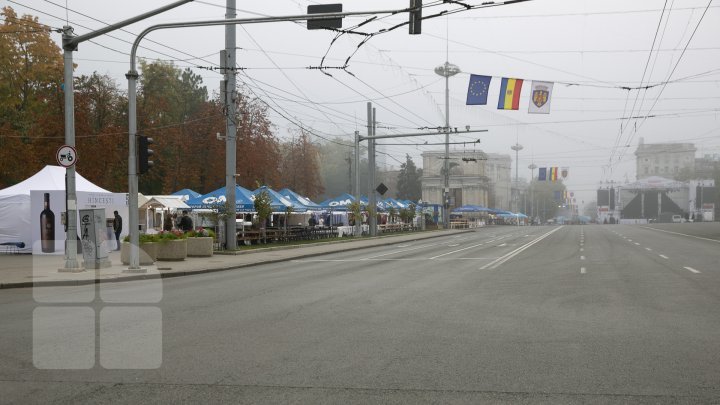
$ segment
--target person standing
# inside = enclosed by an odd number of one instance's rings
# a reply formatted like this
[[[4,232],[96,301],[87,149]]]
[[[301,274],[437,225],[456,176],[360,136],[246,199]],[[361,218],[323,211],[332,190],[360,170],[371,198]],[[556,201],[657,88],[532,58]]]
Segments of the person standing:
[[[188,216],[188,212],[187,210],[183,210],[181,219],[180,220],[180,227],[183,232],[188,232],[192,230],[193,230],[193,223],[192,219]]]
[[[113,229],[115,234],[116,240],[116,249],[114,249],[118,251],[120,250],[120,246],[119,237],[122,231],[122,218],[119,214],[117,210],[115,212],[114,210]]]

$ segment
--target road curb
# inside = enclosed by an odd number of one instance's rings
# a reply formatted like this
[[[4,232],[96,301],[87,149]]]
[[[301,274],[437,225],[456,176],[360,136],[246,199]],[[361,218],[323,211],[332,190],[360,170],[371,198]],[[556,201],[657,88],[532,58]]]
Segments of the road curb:
[[[364,249],[375,246],[361,246],[349,247],[339,250],[331,252],[320,252],[303,254],[287,258],[280,258],[264,260],[252,263],[246,263],[207,269],[167,272],[166,273],[159,269],[159,273],[147,274],[138,274],[105,279],[61,280],[8,283],[0,283],[0,289],[11,289],[39,287],[76,286],[133,281],[179,277],[226,271],[250,267],[267,264],[271,264],[313,257],[332,253],[345,252]],[[243,252],[241,255],[252,253],[259,253],[277,250],[286,250],[307,247],[318,246],[313,244],[284,247],[267,248],[268,250],[253,251]],[[425,234],[421,237],[414,238],[405,240],[405,242],[435,238],[448,235],[443,232],[434,232],[431,234]],[[328,245],[349,243],[354,241],[336,241],[332,242],[320,242],[323,244]],[[379,240],[401,235],[388,235],[365,240]],[[462,234],[476,231],[473,228],[452,233],[455,234]]]

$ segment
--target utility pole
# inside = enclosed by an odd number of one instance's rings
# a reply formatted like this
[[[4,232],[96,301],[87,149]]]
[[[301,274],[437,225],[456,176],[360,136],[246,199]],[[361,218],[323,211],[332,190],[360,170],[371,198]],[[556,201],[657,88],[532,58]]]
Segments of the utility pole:
[[[460,73],[460,68],[454,64],[450,64],[447,60],[444,64],[435,68],[434,70],[436,74],[445,77],[445,133],[445,152],[443,169],[444,173],[443,200],[443,224],[445,229],[449,229],[449,196],[450,192],[449,177],[449,136],[450,132],[449,115],[449,77],[453,76]]]
[[[377,122],[376,119],[376,109],[372,107],[372,139],[369,139],[369,163],[370,169],[369,178],[368,205],[369,218],[368,220],[370,236],[377,236],[377,217],[376,215],[377,211],[376,182],[376,164],[375,139]]]
[[[225,97],[224,101],[226,118],[226,189],[227,207],[232,207],[232,214],[227,213],[226,220],[226,250],[235,250],[237,246],[236,225],[236,152],[237,118],[235,101],[236,87],[236,25],[228,23],[225,27],[225,50],[223,54],[225,69],[224,73]],[[236,19],[236,0],[226,0],[226,20]]]
[[[537,167],[538,166],[533,163],[531,163],[528,167],[531,171],[530,184],[529,182],[530,190],[530,213],[531,221],[534,220],[535,216],[534,201],[534,189],[533,185],[534,177],[534,171]]]
[[[512,198],[512,202],[511,206],[515,206],[514,211],[517,211],[519,208],[519,185],[518,181],[519,159],[519,151],[523,149],[523,146],[516,142],[517,143],[510,148],[515,151],[516,155],[515,168],[516,168],[515,181],[515,192]]]

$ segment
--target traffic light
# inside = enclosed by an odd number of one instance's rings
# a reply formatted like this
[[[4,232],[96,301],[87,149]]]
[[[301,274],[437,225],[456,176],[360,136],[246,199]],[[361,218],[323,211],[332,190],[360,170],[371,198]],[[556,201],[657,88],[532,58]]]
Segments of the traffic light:
[[[414,35],[421,33],[422,9],[422,0],[410,0],[409,25],[409,34]]]
[[[145,136],[138,136],[137,148],[138,152],[138,174],[145,174],[153,166],[154,162],[148,159],[155,153],[152,149],[149,149],[149,145],[154,143],[152,138]]]

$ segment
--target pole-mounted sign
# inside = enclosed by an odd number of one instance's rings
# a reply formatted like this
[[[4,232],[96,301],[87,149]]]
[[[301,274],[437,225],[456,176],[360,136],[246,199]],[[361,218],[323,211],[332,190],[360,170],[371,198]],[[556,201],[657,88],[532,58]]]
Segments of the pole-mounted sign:
[[[59,165],[63,167],[68,168],[74,166],[77,161],[77,153],[75,148],[68,145],[64,145],[57,149],[56,155],[56,159]]]

